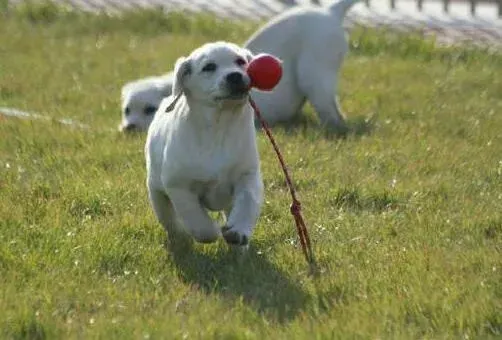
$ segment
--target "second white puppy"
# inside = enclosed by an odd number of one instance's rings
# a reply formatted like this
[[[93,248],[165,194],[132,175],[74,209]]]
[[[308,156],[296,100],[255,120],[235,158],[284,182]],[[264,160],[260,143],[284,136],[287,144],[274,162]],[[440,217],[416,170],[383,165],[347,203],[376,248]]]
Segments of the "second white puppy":
[[[182,57],[176,62],[172,95],[163,100],[149,129],[145,149],[149,198],[155,214],[170,236],[188,234],[200,242],[214,242],[221,234],[229,244],[246,246],[258,219],[263,198],[263,190],[253,117],[253,112],[248,100],[250,80],[244,69],[252,56],[249,51],[229,42],[208,43],[195,50],[186,58]],[[208,210],[225,212],[226,224],[222,229],[208,216]]]
[[[122,112],[122,120],[119,126],[120,131],[125,132],[146,131],[151,123],[162,99],[170,95],[172,88],[172,74],[171,72],[161,76],[153,76],[130,82],[124,85],[121,92]]]
[[[308,6],[298,6],[277,16],[251,36],[244,46],[256,54],[263,52],[273,54],[282,60],[283,74],[282,79],[269,95],[259,91],[254,91],[252,95],[257,104],[263,110],[263,117],[269,124],[292,119],[301,109],[306,101],[310,102],[314,108],[322,125],[333,131],[344,133],[348,131],[348,127],[336,97],[338,90],[338,82],[342,65],[349,48],[343,25],[344,16],[350,8],[360,0],[338,0],[326,7]]]

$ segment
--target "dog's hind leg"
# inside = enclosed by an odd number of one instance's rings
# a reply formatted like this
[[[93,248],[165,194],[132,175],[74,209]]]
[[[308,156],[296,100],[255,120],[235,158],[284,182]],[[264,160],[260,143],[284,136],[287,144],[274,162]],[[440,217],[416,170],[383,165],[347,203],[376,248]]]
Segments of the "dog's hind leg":
[[[159,221],[163,226],[167,233],[169,249],[175,252],[180,251],[183,253],[192,245],[193,241],[189,235],[181,228],[172,203],[168,197],[162,191],[152,190],[149,187],[148,193],[154,213]]]
[[[171,201],[163,192],[148,188],[148,192],[149,198],[153,209],[156,216],[159,221],[168,233],[170,235],[178,233],[182,230],[179,229],[179,223],[177,220],[175,211]]]
[[[221,234],[220,228],[216,224],[211,218],[205,208],[201,205],[200,198],[195,194],[190,191],[176,188],[177,189],[169,189],[168,192],[169,197],[173,204],[174,208],[186,231],[198,242],[207,243],[214,242]]]
[[[298,65],[298,79],[300,79],[300,86],[302,91],[315,109],[322,125],[336,132],[343,133],[347,132],[347,126],[336,99],[337,84],[338,68],[336,64],[329,67],[312,67],[313,56],[301,58]]]

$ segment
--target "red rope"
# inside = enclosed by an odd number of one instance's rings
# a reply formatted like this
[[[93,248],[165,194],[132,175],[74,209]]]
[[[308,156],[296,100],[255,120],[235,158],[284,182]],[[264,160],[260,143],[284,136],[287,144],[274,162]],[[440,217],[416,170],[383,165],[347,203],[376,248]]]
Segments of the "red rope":
[[[315,265],[315,261],[307,228],[301,212],[301,204],[297,197],[292,181],[281,153],[271,133],[267,123],[263,119],[260,111],[253,99],[250,96],[249,100],[251,105],[254,110],[256,115],[269,139],[277,155],[286,179],[287,184],[289,188],[292,199],[292,203],[290,207],[290,211],[294,218],[297,230],[304,255],[312,270]]]

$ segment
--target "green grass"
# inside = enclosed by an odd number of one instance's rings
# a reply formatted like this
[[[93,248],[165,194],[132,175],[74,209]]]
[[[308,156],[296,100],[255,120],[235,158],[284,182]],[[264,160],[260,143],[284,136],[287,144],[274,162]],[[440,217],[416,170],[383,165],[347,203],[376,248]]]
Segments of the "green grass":
[[[341,103],[355,132],[342,140],[327,136],[320,130],[310,107],[305,108],[308,118],[273,130],[294,177],[322,273],[318,278],[308,277],[289,209],[289,198],[282,173],[268,140],[260,134],[258,139],[267,198],[247,258],[238,262],[223,243],[197,246],[191,254],[173,255],[166,250],[166,235],[152,214],[146,196],[142,135],[127,137],[107,130],[116,128],[119,120],[119,89],[125,81],[169,70],[178,56],[207,41],[221,39],[243,42],[256,26],[252,24],[221,22],[209,17],[175,14],[164,17],[153,11],[127,13],[122,17],[90,16],[50,7],[33,5],[2,11],[0,23],[0,105],[41,113],[55,118],[72,117],[92,126],[89,132],[46,122],[0,118],[0,338],[15,339],[89,338],[116,339],[254,339],[353,338],[392,339],[435,338],[471,339],[500,338],[502,331],[502,55],[470,47],[438,48],[417,36],[359,28],[352,30],[351,49],[342,73]]]

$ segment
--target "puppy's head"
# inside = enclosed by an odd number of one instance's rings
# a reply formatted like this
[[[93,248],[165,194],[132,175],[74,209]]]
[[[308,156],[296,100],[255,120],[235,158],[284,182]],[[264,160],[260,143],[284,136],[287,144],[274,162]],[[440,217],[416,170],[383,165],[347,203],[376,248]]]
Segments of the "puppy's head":
[[[251,81],[245,70],[248,63],[253,57],[251,52],[234,44],[225,42],[208,43],[195,50],[187,57],[183,57],[178,60],[175,65],[173,91],[174,96],[184,93],[188,100],[193,100],[206,105],[218,105],[224,102],[244,103],[248,96]]]
[[[122,89],[122,121],[118,129],[123,132],[132,132],[147,131],[160,104],[163,98],[169,96],[171,93],[172,80],[170,78],[150,77],[126,84]]]

